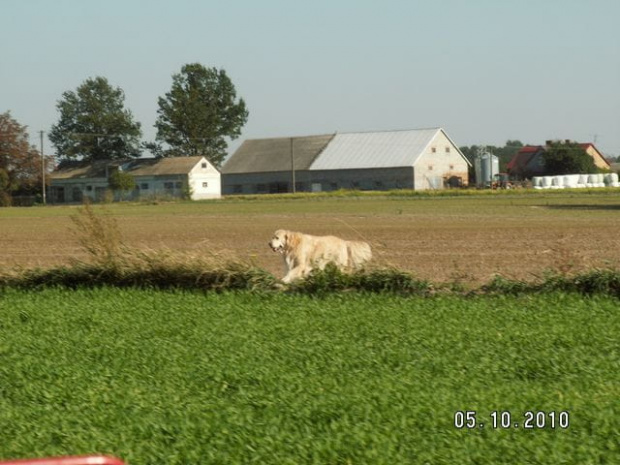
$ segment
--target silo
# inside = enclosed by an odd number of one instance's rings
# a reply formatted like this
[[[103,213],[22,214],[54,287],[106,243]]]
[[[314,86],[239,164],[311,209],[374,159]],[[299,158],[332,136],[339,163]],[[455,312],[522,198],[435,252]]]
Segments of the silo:
[[[486,187],[494,180],[494,176],[499,173],[499,158],[489,153],[484,153],[484,154],[477,156],[474,161],[475,174],[477,187]]]

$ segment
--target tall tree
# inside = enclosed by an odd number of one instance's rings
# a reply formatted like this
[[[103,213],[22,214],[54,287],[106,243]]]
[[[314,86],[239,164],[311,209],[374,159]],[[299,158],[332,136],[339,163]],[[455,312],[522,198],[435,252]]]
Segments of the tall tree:
[[[132,113],[124,107],[125,94],[121,89],[112,87],[105,77],[88,78],[75,92],[71,91],[64,92],[57,104],[61,120],[50,131],[49,138],[56,148],[57,156],[63,160],[78,159],[92,160],[107,159],[120,159],[140,156],[141,124],[134,121]]]
[[[543,154],[546,175],[558,175],[576,173],[596,173],[598,169],[595,164],[593,159],[579,144],[571,142],[553,142],[548,144]]]
[[[247,121],[248,113],[243,98],[237,99],[235,87],[224,70],[208,69],[197,63],[184,65],[180,74],[174,74],[171,91],[159,99],[158,117],[155,124],[157,131],[156,141],[165,143],[167,148],[160,148],[161,156],[182,156],[203,155],[218,167],[225,157],[228,145],[226,138],[235,139],[241,134],[241,130]],[[149,144],[151,149],[157,151],[156,144]]]
[[[29,143],[29,135],[25,126],[20,125],[16,120],[11,117],[10,112],[0,113],[0,205],[11,205],[11,195],[16,192],[31,194],[41,191],[42,164],[41,155],[37,149]]]

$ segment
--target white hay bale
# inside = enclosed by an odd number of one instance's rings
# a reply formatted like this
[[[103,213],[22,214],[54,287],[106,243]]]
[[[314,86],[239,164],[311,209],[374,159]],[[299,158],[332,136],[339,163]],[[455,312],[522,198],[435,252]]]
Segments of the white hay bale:
[[[565,175],[563,178],[563,186],[566,188],[576,188],[579,180],[579,175]]]

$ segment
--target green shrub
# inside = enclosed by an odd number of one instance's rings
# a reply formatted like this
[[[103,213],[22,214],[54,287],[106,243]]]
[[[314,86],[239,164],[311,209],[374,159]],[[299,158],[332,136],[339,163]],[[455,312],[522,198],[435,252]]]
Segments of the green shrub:
[[[322,294],[347,291],[371,292],[376,293],[389,292],[408,295],[431,295],[432,287],[428,282],[417,280],[408,273],[395,269],[360,270],[353,273],[345,273],[333,265],[329,265],[323,270],[315,270],[305,279],[296,281],[289,286],[288,290],[295,293],[314,294]]]

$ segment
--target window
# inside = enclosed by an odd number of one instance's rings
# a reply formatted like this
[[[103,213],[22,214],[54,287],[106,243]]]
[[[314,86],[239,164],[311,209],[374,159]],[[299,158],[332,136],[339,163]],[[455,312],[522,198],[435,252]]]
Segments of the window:
[[[289,188],[288,183],[278,182],[273,182],[268,184],[268,192],[271,193],[285,193],[289,192]]]
[[[140,185],[140,189],[144,190],[148,190],[149,188],[149,184],[147,183],[141,183]]]
[[[206,169],[208,166],[206,162],[204,162],[201,164],[201,168],[203,169]]]
[[[428,170],[431,171],[433,170],[433,165],[428,165]]]
[[[208,188],[208,182],[203,182],[202,185],[203,188]]]
[[[451,147],[447,146],[445,148],[445,153],[450,153],[450,148]]]
[[[174,187],[174,183],[172,182],[164,182],[164,188],[168,190],[172,190]]]
[[[86,191],[88,191],[89,192],[93,190],[92,185],[87,185],[86,187]]]
[[[243,186],[241,185],[233,185],[232,188],[233,193],[237,194],[241,194],[243,191]]]
[[[449,167],[450,170],[454,170],[454,165],[451,164]]]
[[[436,153],[436,147],[431,147],[431,153]]]
[[[178,181],[176,182],[175,183],[175,187],[178,189],[182,188],[182,182]]]

